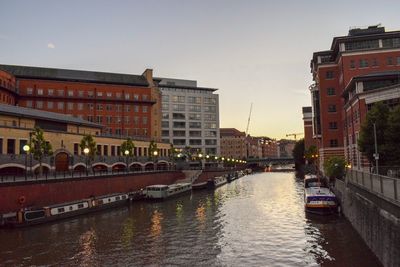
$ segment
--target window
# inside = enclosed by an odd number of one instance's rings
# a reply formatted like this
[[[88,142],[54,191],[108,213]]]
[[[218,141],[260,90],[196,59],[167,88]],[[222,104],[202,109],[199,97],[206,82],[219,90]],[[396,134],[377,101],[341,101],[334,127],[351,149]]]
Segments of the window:
[[[134,112],[139,112],[139,106],[134,106]]]
[[[106,94],[107,98],[111,98],[112,96],[112,92],[107,92]]]
[[[326,79],[333,79],[334,77],[334,72],[332,71],[327,71],[326,74]]]
[[[142,95],[142,100],[144,101],[148,100],[148,95]]]
[[[49,109],[53,109],[54,105],[52,101],[48,101],[50,102],[47,102],[47,108]]]
[[[190,145],[202,145],[202,140],[200,139],[190,139],[189,142]]]
[[[189,131],[189,136],[192,137],[201,137],[202,136],[201,131]]]
[[[68,110],[73,110],[74,108],[74,103],[70,102],[68,102],[67,105]]]
[[[110,104],[106,104],[106,109],[107,111],[111,111],[112,109],[112,105]]]
[[[97,97],[102,97],[103,96],[103,92],[97,92]]]
[[[216,137],[217,135],[216,131],[205,131],[205,137]]]
[[[51,96],[54,94],[54,90],[52,89],[48,89],[48,95]]]
[[[211,112],[215,113],[216,111],[216,106],[204,106],[204,112]]]
[[[98,115],[97,117],[96,115],[96,122],[98,123],[102,123],[102,116]]]
[[[26,153],[23,149],[23,147],[27,144],[27,140],[20,140],[20,144],[19,145],[20,149],[19,153],[22,154],[26,154]]]
[[[375,48],[379,48],[379,40],[375,39],[376,40],[355,41],[345,43],[345,49],[346,51],[355,50],[370,49]]]
[[[169,113],[163,113],[162,115],[162,119],[169,119]]]
[[[116,105],[116,110],[117,112],[121,112],[122,110],[122,105]]]
[[[352,60],[350,62],[350,69],[355,69],[355,62],[356,61]]]
[[[162,136],[169,136],[169,130],[162,130]]]
[[[373,58],[372,61],[371,66],[373,67],[378,66],[378,62],[376,58]]]
[[[112,116],[108,116],[110,115],[106,116],[106,122],[107,124],[111,124],[112,122]]]
[[[33,88],[27,88],[27,93],[28,95],[32,95],[33,91]]]
[[[201,99],[202,98],[198,97],[189,96],[188,99],[188,103],[196,104],[200,104],[201,103]]]
[[[173,119],[184,120],[185,118],[185,114],[183,113],[173,113]]]
[[[120,99],[122,96],[123,95],[119,92],[116,93],[116,98]]]
[[[142,108],[142,112],[145,113],[149,112],[148,111],[148,107],[147,106],[143,106]]]
[[[102,111],[103,109],[103,105],[101,104],[97,104],[96,107],[97,111]]]
[[[78,155],[79,149],[79,144],[78,143],[74,143],[74,155]]]
[[[209,121],[215,121],[216,119],[216,114],[204,114],[204,120]]]
[[[207,139],[209,140],[205,140],[205,145],[217,145],[217,140],[213,139]]]
[[[15,139],[7,139],[7,154],[15,154]]]
[[[162,125],[160,125],[164,128],[168,128],[169,126],[169,122],[167,121],[162,121]]]
[[[31,103],[34,103],[30,100],[27,100],[26,102],[26,106],[30,108],[32,108],[33,104]]]
[[[111,156],[115,156],[115,146],[113,145],[111,145]]]
[[[177,130],[173,131],[173,136],[176,137],[184,137],[186,136],[186,132],[183,130]]]
[[[64,96],[64,90],[57,90],[57,95],[60,96]]]
[[[41,109],[43,108],[43,101],[37,101],[36,104],[36,108]]]
[[[204,104],[216,104],[216,99],[214,98],[204,98]]]
[[[337,129],[337,122],[329,122],[329,129]]]
[[[201,114],[190,113],[189,116],[189,120],[201,120]]]
[[[189,111],[194,112],[201,112],[201,106],[193,105],[189,105]]]
[[[173,106],[173,110],[176,111],[185,111],[185,105],[181,104],[174,104]]]
[[[87,93],[88,97],[93,98],[94,94],[94,92],[92,91],[88,91]]]
[[[189,128],[201,128],[201,122],[189,122]]]
[[[58,102],[57,104],[57,108],[60,110],[64,109],[64,102]]]
[[[127,92],[125,95],[125,99],[128,100],[130,99],[130,96]]]
[[[102,148],[101,150],[102,146],[101,145],[97,145],[96,153],[97,155],[101,155],[101,152]]]
[[[162,103],[162,110],[169,110],[169,104],[167,103]]]
[[[400,65],[400,57],[398,57],[396,58],[397,64],[398,65]]]
[[[173,143],[174,145],[178,145],[182,146],[185,145],[185,139],[173,139]]]
[[[393,65],[393,58],[392,57],[388,57],[387,60],[387,65]]]
[[[365,68],[369,66],[368,61],[367,59],[360,59],[359,62],[359,67],[361,68]]]
[[[135,125],[139,124],[139,118],[140,117],[136,116],[134,118],[134,124],[137,124]]]
[[[338,140],[336,139],[331,139],[330,142],[330,147],[338,147]]]
[[[68,95],[69,97],[73,97],[74,95],[74,91],[72,90],[68,90]]]
[[[162,102],[169,102],[169,95],[163,95],[162,98]]]
[[[185,122],[173,122],[173,127],[176,128],[185,128],[186,126]]]
[[[78,95],[79,97],[83,97],[84,95],[84,93],[81,89],[79,92],[78,90]]]
[[[217,128],[216,123],[205,123],[205,126],[203,126],[207,129],[216,129]]]
[[[332,112],[330,113],[335,112],[336,112],[336,105],[328,105],[328,112]]]
[[[39,95],[43,95],[43,89],[39,88],[37,90],[37,94]]]
[[[184,103],[185,101],[185,96],[172,96],[172,102],[179,103]]]
[[[329,96],[336,95],[335,90],[335,88],[329,87],[331,88],[327,88],[327,95]]]
[[[77,109],[79,110],[83,110],[83,103],[77,103]]]
[[[3,140],[4,139],[0,138],[0,154],[3,154]]]

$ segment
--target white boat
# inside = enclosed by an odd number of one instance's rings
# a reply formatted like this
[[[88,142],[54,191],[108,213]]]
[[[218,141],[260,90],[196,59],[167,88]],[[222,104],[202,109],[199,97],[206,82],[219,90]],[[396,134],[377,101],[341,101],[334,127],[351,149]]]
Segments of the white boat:
[[[223,185],[227,183],[228,181],[226,177],[227,176],[219,176],[208,180],[207,184],[208,188],[215,188]]]
[[[179,194],[190,191],[192,188],[192,184],[190,183],[176,183],[178,184],[164,185],[154,185],[148,186],[144,189],[143,193],[147,199],[163,199]]]
[[[321,214],[329,214],[337,212],[337,201],[336,197],[332,191],[328,188],[326,180],[321,179],[314,175],[306,175],[304,181],[305,192],[304,195],[305,209],[307,212]]]

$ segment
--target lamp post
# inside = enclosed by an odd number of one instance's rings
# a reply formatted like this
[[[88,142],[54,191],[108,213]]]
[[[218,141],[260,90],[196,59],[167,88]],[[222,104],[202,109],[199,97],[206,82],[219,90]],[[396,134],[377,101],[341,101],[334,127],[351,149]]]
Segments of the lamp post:
[[[158,151],[156,150],[153,151],[154,161],[154,170],[156,170],[156,165],[157,161]]]
[[[90,151],[88,147],[85,147],[83,151],[85,155],[85,160],[86,170],[86,174],[88,177],[88,155]]]
[[[202,157],[203,159],[203,155],[204,154],[200,153],[198,155],[200,165],[200,169],[203,169],[203,162]]]
[[[27,180],[27,157],[28,153],[30,150],[29,144],[28,146],[27,144],[23,146],[23,150],[25,153],[25,180]]]
[[[125,150],[124,153],[126,157],[126,172],[128,172],[128,164],[129,166],[128,161],[128,157],[130,153],[129,154],[129,150]]]

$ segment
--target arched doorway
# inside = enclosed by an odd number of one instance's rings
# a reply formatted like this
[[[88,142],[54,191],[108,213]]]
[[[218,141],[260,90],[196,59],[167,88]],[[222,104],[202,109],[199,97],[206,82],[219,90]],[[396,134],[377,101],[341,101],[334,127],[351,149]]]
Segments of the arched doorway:
[[[58,172],[64,172],[69,170],[69,155],[65,152],[59,152],[55,157],[55,171]]]

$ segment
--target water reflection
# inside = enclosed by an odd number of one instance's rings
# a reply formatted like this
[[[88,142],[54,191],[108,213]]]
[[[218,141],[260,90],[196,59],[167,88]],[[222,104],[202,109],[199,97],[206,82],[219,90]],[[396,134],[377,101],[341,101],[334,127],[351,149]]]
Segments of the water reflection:
[[[35,265],[94,266],[98,265],[111,266],[283,266],[379,266],[379,263],[347,221],[341,217],[332,218],[306,215],[303,208],[303,187],[301,179],[295,179],[292,173],[263,173],[241,178],[214,191],[197,191],[190,195],[184,195],[159,203],[138,202],[128,207],[92,214],[65,221],[25,229],[7,230],[0,230],[0,265]]]

